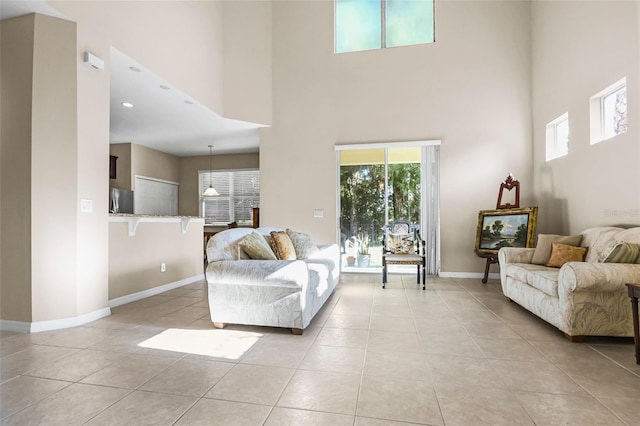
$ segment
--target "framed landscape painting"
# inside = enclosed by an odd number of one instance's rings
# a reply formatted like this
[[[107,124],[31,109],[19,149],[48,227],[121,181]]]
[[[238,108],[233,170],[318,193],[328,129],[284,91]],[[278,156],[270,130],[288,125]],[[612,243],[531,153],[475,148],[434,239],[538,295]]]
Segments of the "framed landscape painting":
[[[512,247],[529,248],[534,247],[535,241],[537,217],[537,207],[522,208],[491,210],[480,211],[478,217],[475,249],[477,253],[496,254],[501,247]]]

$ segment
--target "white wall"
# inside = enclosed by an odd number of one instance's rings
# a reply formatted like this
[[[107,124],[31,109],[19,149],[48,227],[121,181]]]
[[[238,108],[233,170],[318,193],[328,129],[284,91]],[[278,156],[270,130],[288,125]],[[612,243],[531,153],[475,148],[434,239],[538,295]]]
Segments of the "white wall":
[[[530,8],[528,2],[496,1],[441,1],[436,3],[436,43],[365,52],[333,55],[333,1],[297,1],[273,3],[273,129],[263,130],[260,158],[262,175],[261,214],[264,223],[310,232],[319,243],[334,242],[336,237],[336,160],[334,145],[341,143],[441,139],[442,272],[480,272],[485,262],[473,254],[478,209],[494,209],[500,184],[511,171],[522,183],[522,206],[533,203],[531,162],[530,81]],[[324,219],[313,219],[314,208],[324,208]]]
[[[539,232],[577,233],[591,226],[621,224],[640,225],[640,180],[639,107],[640,83],[639,78],[638,3],[625,1],[565,2],[534,1],[532,5],[534,158],[535,195],[540,205]],[[628,91],[628,133],[594,145],[590,145],[589,98],[626,76]],[[569,155],[545,162],[545,125],[565,112],[569,112],[570,140]]]

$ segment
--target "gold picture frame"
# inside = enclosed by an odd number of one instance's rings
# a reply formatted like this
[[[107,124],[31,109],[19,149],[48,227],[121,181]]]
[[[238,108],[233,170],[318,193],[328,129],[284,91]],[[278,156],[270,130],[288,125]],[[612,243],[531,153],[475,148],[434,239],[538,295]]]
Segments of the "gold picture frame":
[[[513,247],[530,248],[535,246],[535,242],[537,219],[537,207],[528,207],[524,208],[520,208],[489,210],[479,211],[478,218],[475,249],[477,253],[492,254],[496,254],[501,247]]]

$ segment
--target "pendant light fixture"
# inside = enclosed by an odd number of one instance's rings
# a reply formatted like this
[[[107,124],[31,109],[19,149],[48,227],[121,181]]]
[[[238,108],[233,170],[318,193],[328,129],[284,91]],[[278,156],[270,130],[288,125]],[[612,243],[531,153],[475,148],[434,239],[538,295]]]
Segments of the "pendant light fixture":
[[[210,173],[209,178],[210,182],[209,187],[204,191],[203,196],[218,196],[219,194],[216,190],[212,185],[211,180],[212,182],[212,153],[213,145],[208,145],[208,146],[210,150],[209,161],[210,169],[209,167]]]

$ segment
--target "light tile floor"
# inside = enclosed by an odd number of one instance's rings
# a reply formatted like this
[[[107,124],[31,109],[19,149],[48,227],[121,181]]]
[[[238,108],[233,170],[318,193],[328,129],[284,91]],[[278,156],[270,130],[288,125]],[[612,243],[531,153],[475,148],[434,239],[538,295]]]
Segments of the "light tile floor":
[[[478,279],[430,279],[426,292],[419,289],[412,276],[392,275],[386,290],[381,289],[379,275],[343,274],[338,288],[301,337],[290,334],[289,330],[234,325],[216,331],[210,322],[204,281],[112,309],[111,316],[77,328],[23,335],[9,332],[0,333],[0,423],[4,425],[103,425],[306,425],[389,425],[412,424],[445,425],[640,425],[640,366],[635,364],[631,339],[590,339],[585,343],[570,343],[561,333],[502,296],[498,281],[482,285]]]

